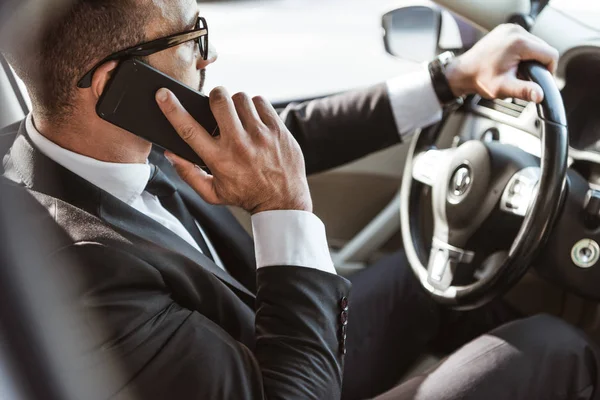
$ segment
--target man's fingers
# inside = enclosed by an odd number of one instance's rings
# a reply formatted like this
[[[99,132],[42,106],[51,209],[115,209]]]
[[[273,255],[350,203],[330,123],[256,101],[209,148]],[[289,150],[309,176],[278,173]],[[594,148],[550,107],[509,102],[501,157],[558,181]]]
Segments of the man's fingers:
[[[543,41],[522,39],[519,43],[522,47],[520,53],[521,58],[526,61],[536,61],[540,62],[546,66],[550,72],[554,74],[556,72],[559,55],[558,51]]]
[[[222,87],[217,87],[210,92],[210,106],[213,113],[218,124],[221,136],[225,136],[242,130],[242,124],[239,118],[234,104],[226,89]]]
[[[544,97],[543,89],[537,84],[533,82],[521,80],[516,78],[509,80],[502,85],[496,97],[501,98],[518,98],[527,101],[531,101],[536,103],[540,103]]]
[[[265,125],[272,128],[279,127],[282,123],[280,118],[276,111],[271,104],[271,103],[261,96],[257,96],[252,99],[257,111],[260,118]]]
[[[163,88],[158,91],[156,95],[157,102],[160,108],[168,120],[178,133],[188,144],[203,160],[207,161],[211,160],[211,155],[215,152],[216,148],[215,140],[185,109],[173,93],[168,90]]]
[[[252,126],[256,125],[256,123],[261,121],[260,116],[259,116],[254,104],[247,94],[243,93],[236,93],[232,98],[239,117],[245,129],[248,130]]]
[[[560,53],[559,52],[556,48],[552,47],[546,42],[542,39],[536,36],[532,35],[531,35],[534,39],[540,46],[549,47],[550,47],[549,52],[553,53],[553,61],[546,65],[547,67],[553,75],[557,73],[556,72],[558,67],[558,62],[560,57]]]
[[[214,177],[190,162],[168,151],[165,152],[165,156],[175,168],[179,176],[207,202],[214,205],[222,204],[219,197],[215,190],[214,183]]]

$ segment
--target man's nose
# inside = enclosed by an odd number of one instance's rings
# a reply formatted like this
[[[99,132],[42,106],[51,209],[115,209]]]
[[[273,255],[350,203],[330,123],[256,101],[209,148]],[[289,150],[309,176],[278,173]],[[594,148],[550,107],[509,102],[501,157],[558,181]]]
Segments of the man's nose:
[[[209,65],[215,62],[218,58],[218,54],[215,47],[209,44],[207,61],[205,60],[201,57],[198,58],[198,69],[203,69],[207,67]]]

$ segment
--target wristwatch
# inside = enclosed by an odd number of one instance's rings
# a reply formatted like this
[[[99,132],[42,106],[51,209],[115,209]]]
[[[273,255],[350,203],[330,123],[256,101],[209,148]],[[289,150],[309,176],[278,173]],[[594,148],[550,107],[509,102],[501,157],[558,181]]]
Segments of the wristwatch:
[[[453,107],[460,107],[464,102],[464,97],[456,97],[453,93],[447,78],[446,75],[446,67],[455,57],[454,52],[448,51],[441,54],[430,63],[428,67],[432,81],[434,90],[442,106],[446,108]]]

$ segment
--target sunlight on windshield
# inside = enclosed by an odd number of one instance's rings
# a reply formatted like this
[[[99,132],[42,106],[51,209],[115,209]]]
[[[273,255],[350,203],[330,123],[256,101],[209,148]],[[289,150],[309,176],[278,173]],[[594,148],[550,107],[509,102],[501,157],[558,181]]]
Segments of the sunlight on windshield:
[[[600,2],[596,2],[592,0],[552,0],[550,4],[554,7],[562,9],[570,9],[568,8],[583,10],[600,10]]]
[[[553,8],[557,9],[565,13],[571,17],[585,24],[592,29],[600,30],[600,1],[594,0],[552,0],[550,4]]]
[[[275,1],[235,1],[200,3],[200,12],[207,18],[211,31],[211,40],[219,53],[219,60],[208,68],[206,90],[218,85],[224,85],[231,91],[245,91],[252,95],[261,94],[272,100],[298,99],[336,92],[377,83],[419,67],[415,64],[397,59],[385,53],[381,24],[381,15],[399,6],[406,4],[406,0],[330,0],[324,1],[279,0]]]

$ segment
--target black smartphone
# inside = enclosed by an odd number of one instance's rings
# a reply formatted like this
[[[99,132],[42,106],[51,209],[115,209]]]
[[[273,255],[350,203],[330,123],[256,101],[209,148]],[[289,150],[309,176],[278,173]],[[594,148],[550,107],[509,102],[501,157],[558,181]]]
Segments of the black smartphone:
[[[97,104],[96,111],[100,118],[160,146],[201,167],[205,167],[205,163],[178,134],[161,111],[155,99],[156,93],[160,88],[166,88],[172,91],[192,117],[213,136],[218,136],[218,126],[209,106],[209,98],[197,91],[177,81],[147,64],[133,59],[120,62],[113,74]]]

